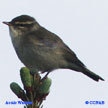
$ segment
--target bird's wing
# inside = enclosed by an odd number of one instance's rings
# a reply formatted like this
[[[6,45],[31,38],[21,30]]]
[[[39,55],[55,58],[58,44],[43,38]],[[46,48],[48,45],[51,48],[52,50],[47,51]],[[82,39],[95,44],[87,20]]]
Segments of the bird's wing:
[[[85,65],[81,62],[73,51],[65,44],[64,44],[62,48],[64,58],[69,62],[72,63],[76,64],[76,65],[81,67],[85,67]]]
[[[30,39],[32,39],[32,43],[33,42],[37,45],[46,49],[48,48],[48,51],[54,51],[55,54],[63,56],[65,60],[66,59],[68,62],[72,63],[76,63],[76,65],[83,66],[85,65],[78,59],[76,55],[63,41],[55,34],[49,31],[44,28],[41,27],[40,29],[31,33],[27,36],[30,36]]]
[[[31,31],[29,35],[28,33],[29,40],[28,38],[29,41],[31,38],[32,42],[33,42],[37,45],[43,47],[50,48],[48,49],[52,48],[56,48],[61,41],[62,43],[62,40],[55,34],[49,31],[42,27],[40,28],[36,31],[32,32]]]

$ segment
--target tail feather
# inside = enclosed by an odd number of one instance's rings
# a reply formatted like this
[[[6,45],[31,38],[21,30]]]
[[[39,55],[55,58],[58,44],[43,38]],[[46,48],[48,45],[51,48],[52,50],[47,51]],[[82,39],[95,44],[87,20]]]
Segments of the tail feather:
[[[82,73],[86,75],[96,81],[102,80],[103,81],[105,80],[98,75],[94,73],[87,69],[84,69],[84,71]]]

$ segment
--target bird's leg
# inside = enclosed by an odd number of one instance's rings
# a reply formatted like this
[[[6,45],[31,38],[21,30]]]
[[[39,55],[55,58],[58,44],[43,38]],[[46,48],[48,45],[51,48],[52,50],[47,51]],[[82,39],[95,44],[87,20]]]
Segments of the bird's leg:
[[[45,71],[42,71],[41,74],[45,73]]]
[[[47,78],[47,77],[50,72],[46,72],[48,73],[40,80],[42,81]]]

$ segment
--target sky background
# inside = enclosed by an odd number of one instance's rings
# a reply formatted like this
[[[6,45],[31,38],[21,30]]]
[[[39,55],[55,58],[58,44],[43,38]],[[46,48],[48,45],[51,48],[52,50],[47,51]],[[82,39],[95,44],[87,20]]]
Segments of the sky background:
[[[31,15],[44,27],[58,35],[77,55],[80,60],[90,69],[105,79],[105,81],[96,82],[84,75],[80,73],[74,71],[68,70],[56,70],[49,75],[52,80],[52,84],[51,88],[50,93],[46,100],[43,104],[45,106],[42,108],[100,108],[107,108],[108,106],[108,49],[108,0],[1,0],[0,3],[0,60],[0,88],[0,108],[23,108],[23,105],[6,105],[5,102],[8,101],[17,101],[21,100],[17,98],[11,90],[9,86],[12,81],[16,82],[23,87],[20,78],[19,72],[20,68],[24,66],[17,57],[17,56],[12,45],[11,40],[9,35],[9,31],[7,26],[2,24],[2,21],[9,21],[15,17],[24,14]],[[84,101],[105,101],[105,105],[86,105]]]

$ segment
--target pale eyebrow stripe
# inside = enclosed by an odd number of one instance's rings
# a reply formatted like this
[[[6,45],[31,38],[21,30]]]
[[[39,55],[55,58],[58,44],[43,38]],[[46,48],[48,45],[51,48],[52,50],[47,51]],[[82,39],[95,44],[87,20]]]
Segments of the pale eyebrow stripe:
[[[15,22],[15,24],[32,24],[36,21],[31,21],[33,22],[29,21],[27,22]]]

